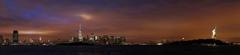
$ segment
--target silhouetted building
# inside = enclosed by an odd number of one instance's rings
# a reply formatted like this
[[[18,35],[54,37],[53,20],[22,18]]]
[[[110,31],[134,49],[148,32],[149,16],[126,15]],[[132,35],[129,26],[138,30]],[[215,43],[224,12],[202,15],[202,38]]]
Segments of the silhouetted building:
[[[114,40],[110,42],[113,42],[110,44],[117,45],[122,45],[126,42],[126,38],[124,37],[113,37],[113,39],[111,40]]]
[[[77,37],[73,37],[73,42],[79,42],[81,40]]]
[[[100,44],[109,45],[109,39],[110,39],[108,35],[103,35],[101,38],[100,42],[102,43]]]
[[[10,42],[10,40],[6,38],[5,40],[4,38],[4,44],[2,45],[10,45],[11,40]]]
[[[165,45],[191,45],[204,46],[210,46],[223,45],[231,45],[228,43],[226,43],[220,40],[212,39],[197,39],[199,40],[194,40],[182,41],[178,41],[170,43],[166,43]]]
[[[107,45],[122,45],[126,42],[126,38],[124,37],[113,36],[103,35],[103,36],[98,39],[100,40],[98,40],[100,44]]]
[[[113,36],[105,35],[99,36],[94,34],[94,33],[90,33],[92,34],[86,36],[85,38],[84,36],[82,41],[79,41],[81,40],[77,37],[72,37],[72,39],[68,41],[71,43],[81,43],[81,44],[85,43],[97,45],[125,45],[126,43],[126,38],[125,37]]]
[[[90,36],[89,40],[92,41],[97,41],[98,37],[99,36],[97,36],[93,33],[91,33]]]
[[[12,40],[14,41],[12,41],[14,45],[17,45],[19,42],[19,32],[16,30],[14,30],[12,36]]]
[[[2,35],[0,35],[0,43],[3,44],[4,43],[4,39]]]

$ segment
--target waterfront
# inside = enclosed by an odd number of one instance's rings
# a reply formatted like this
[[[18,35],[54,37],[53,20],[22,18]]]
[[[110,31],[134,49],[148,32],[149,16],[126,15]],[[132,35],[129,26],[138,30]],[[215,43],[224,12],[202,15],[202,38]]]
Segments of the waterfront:
[[[240,55],[240,29],[240,11],[240,0],[171,0],[0,0],[0,55]]]
[[[240,48],[239,46],[214,46],[216,47],[210,46],[152,46],[148,45],[144,46],[138,45],[134,45],[132,46],[1,46],[0,51],[0,55],[163,55],[174,55],[178,54],[193,55],[229,55],[233,54],[235,55],[239,54]]]

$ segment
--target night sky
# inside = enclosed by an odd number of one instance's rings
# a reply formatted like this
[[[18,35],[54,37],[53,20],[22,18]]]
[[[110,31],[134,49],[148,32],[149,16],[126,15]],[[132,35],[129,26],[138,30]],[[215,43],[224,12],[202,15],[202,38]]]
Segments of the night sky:
[[[228,41],[240,41],[240,0],[0,0],[0,34],[4,35],[6,38],[11,36],[11,32],[14,30],[19,30],[22,39],[27,38],[36,38],[42,35],[43,39],[47,39],[54,40],[59,38],[65,40],[69,39],[74,36],[77,36],[77,32],[80,24],[82,25],[84,34],[85,35],[90,33],[103,34],[126,36],[129,42],[139,42],[153,40],[153,41],[164,40],[177,40],[183,38],[188,39],[211,38],[211,30],[217,25],[217,39]]]

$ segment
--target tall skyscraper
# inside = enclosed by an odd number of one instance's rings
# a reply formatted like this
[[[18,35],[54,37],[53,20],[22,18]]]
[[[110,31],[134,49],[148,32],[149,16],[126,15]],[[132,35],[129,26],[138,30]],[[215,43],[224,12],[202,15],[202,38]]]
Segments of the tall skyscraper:
[[[14,30],[12,36],[13,40],[12,38],[13,42],[13,44],[16,45],[19,43],[19,32],[16,30]]]
[[[81,31],[82,27],[83,26],[79,25],[78,36],[79,41],[83,41],[83,37],[82,30]]]
[[[0,42],[1,44],[4,43],[4,39],[2,35],[0,35]]]
[[[212,34],[211,38],[214,39],[216,39],[216,27],[215,25],[213,31],[212,29]]]

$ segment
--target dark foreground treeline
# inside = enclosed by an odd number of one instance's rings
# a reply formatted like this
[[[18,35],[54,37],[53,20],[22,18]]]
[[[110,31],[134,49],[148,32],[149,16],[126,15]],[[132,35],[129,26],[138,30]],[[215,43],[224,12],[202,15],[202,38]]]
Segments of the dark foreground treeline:
[[[128,46],[92,46],[94,45],[89,46],[85,45],[86,46],[0,46],[0,55],[240,55],[240,47],[238,46],[201,46],[142,46],[138,45]]]

